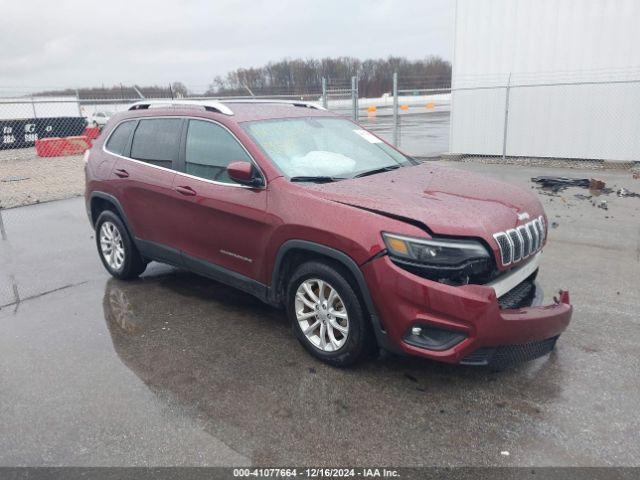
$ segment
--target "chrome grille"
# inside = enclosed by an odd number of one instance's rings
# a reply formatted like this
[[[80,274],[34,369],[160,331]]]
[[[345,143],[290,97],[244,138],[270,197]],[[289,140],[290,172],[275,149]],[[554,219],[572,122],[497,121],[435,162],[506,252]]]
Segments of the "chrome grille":
[[[538,250],[540,244],[538,231],[537,230],[534,224],[535,220],[534,221],[530,223],[526,226],[530,236],[532,240],[532,251],[534,251]]]
[[[545,240],[546,236],[546,228],[543,217],[539,217],[537,220],[537,225],[540,233],[541,239],[541,244],[543,244]]]
[[[503,265],[508,265],[511,261],[511,253],[510,240],[504,232],[499,233],[494,235],[494,239],[495,238],[499,246],[501,254],[501,261]]]
[[[525,257],[529,256],[532,252],[532,242],[528,230],[525,226],[518,226],[517,230],[523,242],[523,251],[522,256]]]
[[[504,266],[514,263],[526,258],[535,253],[541,248],[544,243],[546,232],[544,218],[541,216],[525,224],[520,226],[515,229],[510,229],[503,232],[498,232],[493,235],[499,247],[501,256],[501,261]]]
[[[511,241],[512,253],[512,262],[517,262],[522,259],[522,240],[519,234],[516,229],[510,229],[512,230],[507,230],[507,234]]]

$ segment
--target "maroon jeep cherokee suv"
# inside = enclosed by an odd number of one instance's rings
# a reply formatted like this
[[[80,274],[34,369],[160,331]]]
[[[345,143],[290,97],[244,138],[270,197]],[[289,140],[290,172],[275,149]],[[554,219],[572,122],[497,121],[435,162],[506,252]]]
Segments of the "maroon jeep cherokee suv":
[[[86,204],[90,220],[95,229],[98,253],[106,269],[116,278],[127,279],[140,275],[151,260],[184,268],[243,290],[272,305],[285,307],[297,338],[311,354],[335,366],[352,364],[376,347],[451,363],[500,366],[515,361],[532,359],[551,351],[572,314],[568,293],[562,290],[551,305],[540,306],[542,296],[535,280],[546,235],[546,218],[538,198],[525,190],[473,174],[413,160],[353,122],[311,104],[291,102],[146,102],[113,117],[86,156]]]

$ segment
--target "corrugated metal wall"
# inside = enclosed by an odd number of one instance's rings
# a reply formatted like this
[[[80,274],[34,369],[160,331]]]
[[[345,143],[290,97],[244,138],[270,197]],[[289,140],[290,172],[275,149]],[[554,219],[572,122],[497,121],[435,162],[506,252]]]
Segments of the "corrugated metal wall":
[[[503,155],[503,142],[506,137],[506,155],[522,156],[621,160],[640,160],[640,0],[457,0],[456,14],[450,147],[452,153]],[[507,129],[505,134],[507,86],[509,84]]]

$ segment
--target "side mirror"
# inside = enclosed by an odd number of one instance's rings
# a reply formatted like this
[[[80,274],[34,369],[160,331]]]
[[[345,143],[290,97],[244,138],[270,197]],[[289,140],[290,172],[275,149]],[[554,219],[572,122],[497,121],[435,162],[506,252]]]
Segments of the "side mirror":
[[[263,186],[263,181],[261,176],[255,172],[253,165],[249,162],[245,161],[234,161],[227,166],[227,170],[229,177],[240,184],[258,187]]]

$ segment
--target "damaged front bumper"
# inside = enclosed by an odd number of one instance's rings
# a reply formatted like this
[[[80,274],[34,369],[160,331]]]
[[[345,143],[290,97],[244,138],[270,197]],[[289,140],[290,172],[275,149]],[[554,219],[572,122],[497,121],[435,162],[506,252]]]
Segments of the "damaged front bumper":
[[[542,298],[541,292],[536,284],[533,298],[525,308],[501,308],[501,301],[526,279],[534,277],[538,267],[539,255],[496,283],[484,285],[451,286],[421,278],[398,267],[386,255],[364,265],[363,270],[388,344],[396,351],[450,363],[501,366],[510,363],[536,358],[552,350],[558,337],[568,326],[572,312],[568,292],[561,292],[551,305],[541,306]]]

